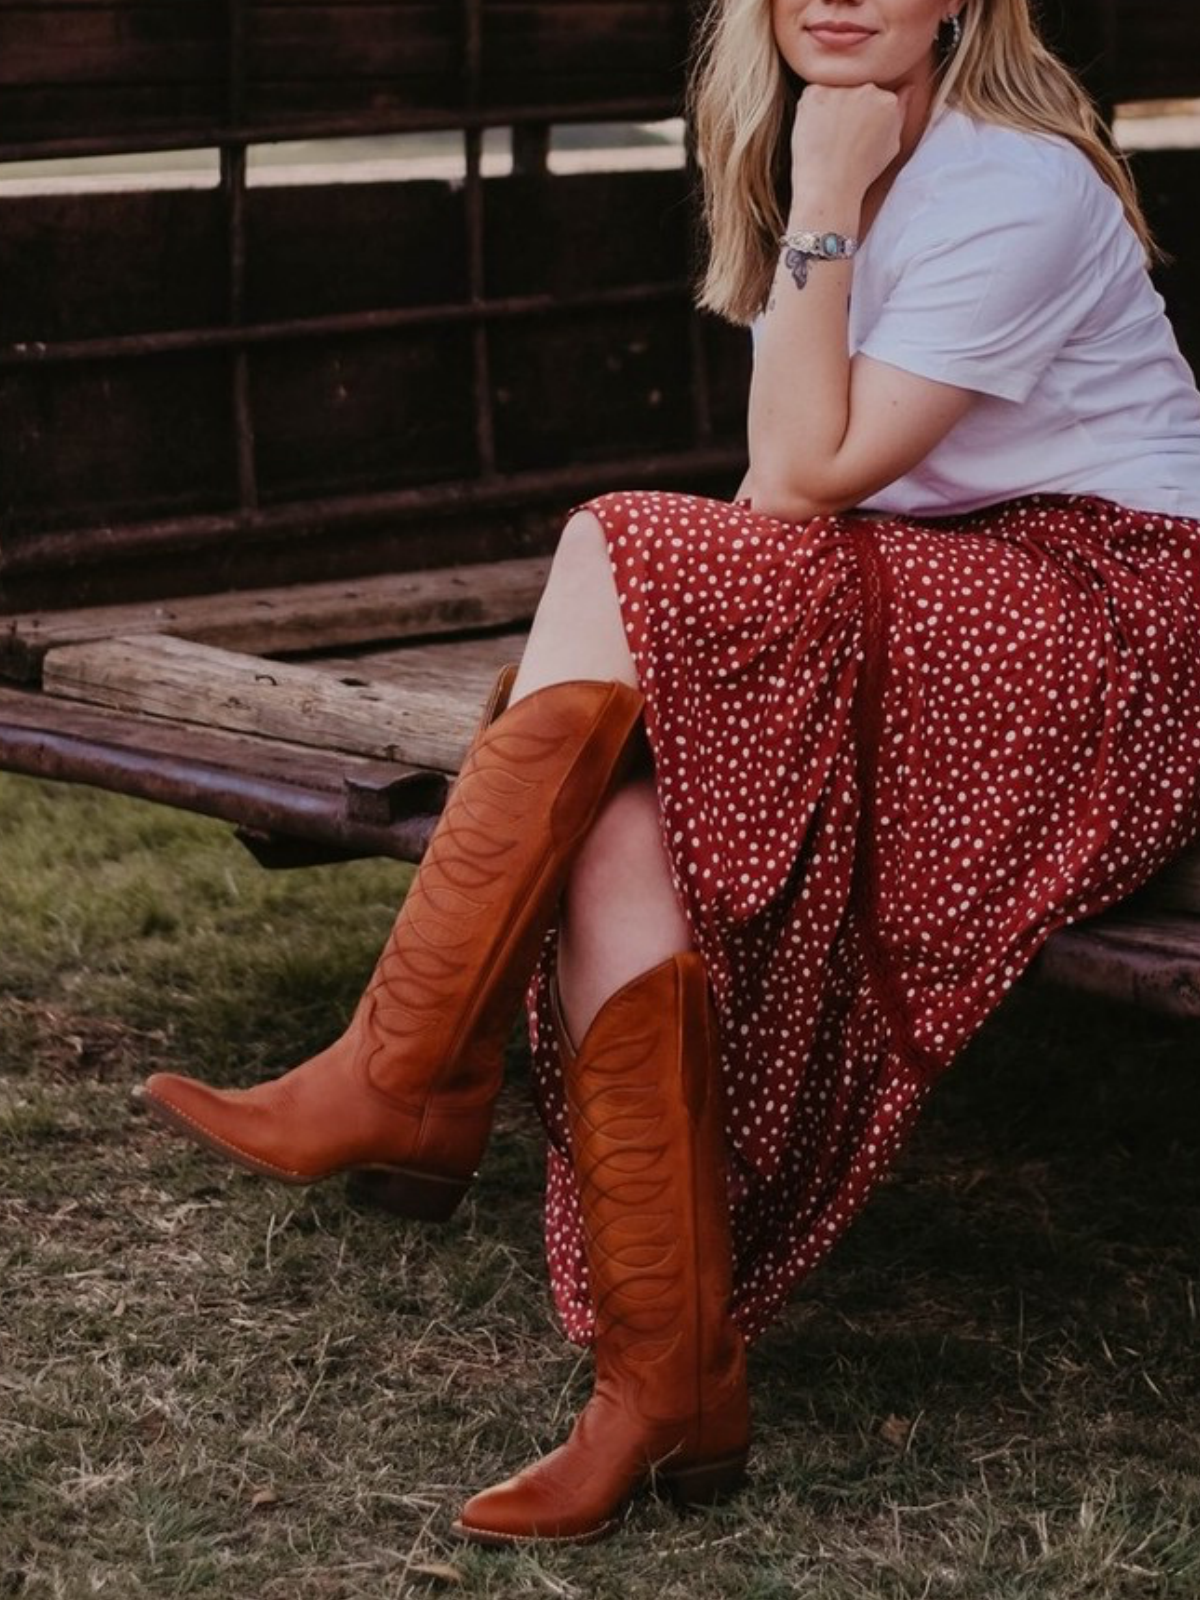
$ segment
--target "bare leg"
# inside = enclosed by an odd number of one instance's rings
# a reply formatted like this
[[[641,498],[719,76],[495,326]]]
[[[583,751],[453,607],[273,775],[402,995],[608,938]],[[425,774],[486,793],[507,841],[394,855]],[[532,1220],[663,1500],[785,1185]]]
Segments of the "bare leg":
[[[572,1039],[579,1042],[604,1001],[626,982],[677,952],[692,948],[688,928],[672,883],[662,839],[659,806],[652,778],[643,773],[624,783],[601,814],[575,860],[562,903],[559,938],[558,981],[564,1020]],[[513,694],[514,700],[548,684],[572,678],[616,679],[636,686],[636,675],[626,640],[603,532],[594,515],[581,511],[567,522],[538,611]]]
[[[625,636],[603,531],[593,514],[580,511],[565,526],[537,612],[511,698],[512,703],[549,684],[574,679],[616,680],[636,687],[637,678]]]
[[[662,838],[658,797],[651,777],[637,777],[621,787],[601,813],[575,859],[562,904],[558,941],[558,985],[563,1017],[570,1038],[577,1046],[604,1002],[623,985],[676,953],[692,948],[691,934],[672,882]]]

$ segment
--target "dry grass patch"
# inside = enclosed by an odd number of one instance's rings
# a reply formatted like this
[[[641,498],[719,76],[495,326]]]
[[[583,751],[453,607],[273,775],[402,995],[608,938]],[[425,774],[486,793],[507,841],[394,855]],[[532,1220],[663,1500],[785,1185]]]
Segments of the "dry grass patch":
[[[438,1230],[352,1209],[339,1186],[287,1191],[230,1171],[150,1124],[130,1097],[145,1072],[169,1065],[239,1082],[279,1069],[322,1042],[353,1003],[406,879],[403,869],[372,863],[273,878],[253,865],[219,827],[97,795],[0,778],[7,931],[0,957],[0,1596],[324,1600],[433,1595],[653,1600],[1193,1600],[1200,1591],[1198,1284],[1200,1277],[1200,1067],[1195,1030],[1046,992],[1018,993],[947,1082],[892,1182],[752,1359],[759,1436],[750,1488],[731,1505],[684,1517],[647,1498],[606,1546],[499,1554],[457,1545],[447,1527],[463,1498],[559,1439],[588,1390],[588,1361],[561,1340],[551,1313],[540,1247],[541,1144],[518,1048],[486,1169],[458,1217]]]

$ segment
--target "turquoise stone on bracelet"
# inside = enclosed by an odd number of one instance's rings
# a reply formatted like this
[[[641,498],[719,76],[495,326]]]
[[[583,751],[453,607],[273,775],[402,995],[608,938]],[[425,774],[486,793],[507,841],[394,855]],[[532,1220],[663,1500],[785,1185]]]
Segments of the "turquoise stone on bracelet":
[[[852,259],[859,247],[858,240],[833,232],[822,233],[808,232],[786,234],[778,241],[782,248],[812,259],[827,260]]]

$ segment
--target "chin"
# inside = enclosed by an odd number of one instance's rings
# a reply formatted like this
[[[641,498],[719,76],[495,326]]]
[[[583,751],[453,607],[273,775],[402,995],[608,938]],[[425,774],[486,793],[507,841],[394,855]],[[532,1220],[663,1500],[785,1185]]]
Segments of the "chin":
[[[862,59],[839,58],[823,52],[796,50],[790,60],[784,56],[785,64],[806,84],[834,87],[853,87],[878,81],[879,66]]]
[[[848,62],[839,68],[824,65],[809,72],[800,72],[799,76],[805,84],[830,87],[855,87],[877,82],[876,76],[859,68],[855,69]]]

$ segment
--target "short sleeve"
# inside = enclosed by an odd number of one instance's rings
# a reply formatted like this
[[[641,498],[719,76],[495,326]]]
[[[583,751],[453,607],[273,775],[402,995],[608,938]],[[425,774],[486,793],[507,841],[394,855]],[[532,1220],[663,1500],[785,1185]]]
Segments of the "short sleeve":
[[[1096,301],[1094,241],[1089,240],[1088,190],[1070,171],[995,167],[946,171],[901,237],[911,253],[901,264],[876,318],[859,343],[859,352],[914,374],[1011,401],[1024,401]]]

